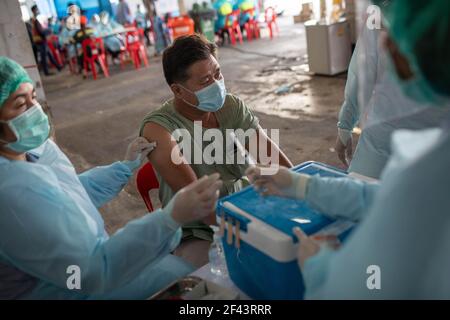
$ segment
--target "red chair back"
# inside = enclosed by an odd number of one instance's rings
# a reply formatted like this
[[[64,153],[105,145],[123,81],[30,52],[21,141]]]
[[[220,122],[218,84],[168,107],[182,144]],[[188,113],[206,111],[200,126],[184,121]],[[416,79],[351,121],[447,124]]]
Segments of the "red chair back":
[[[94,60],[98,57],[99,53],[95,40],[91,38],[86,38],[88,39],[83,40],[82,45],[83,55],[85,60]],[[88,46],[91,50],[91,53],[90,51],[91,56],[89,58],[88,51]]]
[[[82,41],[83,59],[83,63],[86,74],[88,71],[88,64],[90,65],[94,80],[97,78],[97,74],[94,61],[98,61],[99,64],[104,73],[105,77],[109,77],[109,71],[107,66],[106,57],[103,40],[102,38],[96,38],[94,39],[90,37]],[[89,55],[88,48],[90,48],[90,57]]]
[[[102,38],[96,38],[94,41],[94,42],[96,46],[96,47],[100,49],[99,55],[105,56],[105,53],[104,42]]]
[[[55,59],[57,63],[61,66],[63,66],[63,62],[64,62],[58,49],[57,48],[59,41],[59,40],[58,36],[54,35],[51,36],[47,38],[47,45],[49,49],[49,50]]]
[[[141,42],[140,35],[138,31],[139,30],[134,30],[126,33],[126,42],[127,46],[131,45],[138,44]]]
[[[148,192],[155,189],[159,189],[159,182],[157,178],[153,167],[149,161],[144,166],[140,168],[137,174],[136,180],[137,188],[146,205],[147,209],[151,212],[154,211],[153,205]]]
[[[254,15],[255,9],[247,9],[249,10],[245,10],[242,12],[245,16],[245,14],[249,14],[250,15],[250,19],[253,20],[255,17],[255,13]]]
[[[239,25],[240,8],[236,10],[233,11],[233,12],[226,16],[226,20],[225,24],[226,28],[229,27],[233,27],[233,28]],[[231,20],[230,18],[232,18],[232,22]]]
[[[49,38],[50,41],[54,43],[59,43],[59,37],[56,35],[50,35]]]

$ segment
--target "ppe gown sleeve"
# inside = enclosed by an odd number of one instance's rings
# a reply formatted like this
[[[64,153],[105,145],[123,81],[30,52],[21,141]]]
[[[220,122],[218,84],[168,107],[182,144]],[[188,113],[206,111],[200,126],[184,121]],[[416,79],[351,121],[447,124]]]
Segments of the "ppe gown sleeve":
[[[358,87],[357,66],[358,44],[357,46],[351,60],[348,72],[348,76],[345,89],[345,99],[339,113],[339,117],[338,128],[346,130],[352,131],[358,122],[360,115],[360,111],[358,105]]]
[[[379,183],[371,183],[349,178],[322,178],[318,176],[314,176],[309,181],[307,187],[306,200],[308,204],[329,216],[333,218],[346,218],[355,221],[363,220],[369,211],[379,188]],[[333,258],[336,252],[326,246],[322,246],[318,254],[310,258],[306,261],[302,271],[305,287],[305,299],[318,299],[322,297],[323,293],[321,290],[324,284],[327,280],[327,275],[329,272],[330,262]]]
[[[68,266],[78,266],[81,274],[81,294],[103,294],[128,283],[139,275],[142,270],[158,262],[176,248],[181,238],[181,229],[166,209],[156,211],[141,218],[132,221],[109,238],[98,235],[96,224],[91,221],[89,215],[79,210],[75,203],[58,186],[58,181],[51,171],[44,179],[29,174],[27,185],[11,186],[11,192],[0,193],[0,202],[2,206],[2,213],[0,217],[0,243],[2,258],[21,270],[33,276],[63,289],[67,289],[68,273]]]
[[[448,215],[450,211],[450,205],[448,188],[450,171],[448,164],[450,160],[450,137],[432,151],[407,165],[404,161],[386,175],[371,208],[366,217],[341,248],[324,259],[320,256],[313,257],[305,263],[304,280],[312,286],[306,289],[314,298],[329,299],[399,299],[412,300],[447,299],[449,295],[449,283],[448,279],[449,261],[448,257],[450,238]],[[379,288],[369,289],[368,284],[375,285],[378,281]],[[316,268],[322,269],[320,274],[313,273]],[[380,280],[375,280],[377,273]]]
[[[332,249],[323,246],[320,250],[318,254],[306,260],[304,266],[302,270],[302,276],[304,281],[305,291],[305,299],[309,300],[314,299],[320,299],[322,294],[321,289],[326,281],[329,270],[328,269],[332,258],[335,253]]]
[[[358,41],[349,66],[348,75],[345,91],[345,100],[340,110],[339,117],[338,128],[351,131],[355,128],[360,119],[362,108],[366,107],[359,104],[359,95],[362,90],[364,102],[368,103],[375,87],[377,79],[378,61],[378,30],[370,30],[367,28],[363,28],[362,34]],[[360,55],[365,55],[365,60],[364,71],[359,68],[359,59]],[[364,88],[359,88],[359,83],[362,83],[361,77],[363,77]]]
[[[314,176],[309,181],[307,187],[305,201],[311,206],[330,217],[335,218],[346,218],[354,221],[358,221],[362,219],[372,203],[375,196],[379,188],[379,183],[370,183],[350,178],[329,178]]]
[[[128,182],[133,173],[131,169],[127,165],[122,162],[116,162],[108,166],[95,167],[83,173],[78,175],[81,182],[95,206],[98,208],[115,198]]]

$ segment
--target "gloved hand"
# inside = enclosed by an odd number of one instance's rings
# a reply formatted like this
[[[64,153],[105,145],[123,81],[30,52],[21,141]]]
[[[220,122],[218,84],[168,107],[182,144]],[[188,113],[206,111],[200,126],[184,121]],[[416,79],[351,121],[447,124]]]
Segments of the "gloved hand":
[[[208,217],[211,213],[215,211],[219,195],[219,191],[222,185],[219,174],[214,174],[209,176],[205,176],[178,191],[166,207],[165,210],[170,213],[172,219],[180,225],[202,220]]]
[[[129,144],[126,153],[125,158],[123,162],[133,171],[140,167],[143,162],[151,151],[156,147],[156,142],[149,142],[143,137],[138,137]]]
[[[305,198],[306,194],[307,185],[310,179],[310,176],[303,174],[296,173],[284,167],[280,167],[278,171],[275,175],[261,175],[261,168],[257,167],[251,167],[245,172],[252,184],[254,184],[256,190],[260,192],[263,195],[273,195],[290,198],[299,199],[301,200]]]
[[[300,269],[302,270],[306,261],[310,258],[318,254],[321,248],[321,247],[325,246],[331,249],[335,250],[339,249],[340,245],[339,239],[335,236],[320,237],[318,236],[308,236],[298,227],[294,227],[293,231],[299,242],[297,254],[297,261]]]
[[[338,136],[336,142],[335,149],[337,153],[339,158],[345,166],[349,167],[351,160],[352,162],[353,152],[353,145],[352,132],[348,130],[338,128]]]

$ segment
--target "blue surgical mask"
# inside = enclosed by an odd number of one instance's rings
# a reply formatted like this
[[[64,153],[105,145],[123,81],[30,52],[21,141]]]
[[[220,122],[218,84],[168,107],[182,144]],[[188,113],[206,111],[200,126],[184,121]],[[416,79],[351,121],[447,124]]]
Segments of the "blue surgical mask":
[[[5,147],[19,153],[25,153],[40,146],[48,139],[50,131],[50,127],[47,115],[43,111],[41,106],[37,103],[32,107],[12,120],[6,121],[0,121],[2,123],[7,124],[16,136],[16,141],[6,144]]]
[[[221,109],[224,105],[227,93],[223,76],[222,79],[216,81],[207,87],[196,92],[193,92],[181,85],[180,86],[186,90],[196,95],[200,105],[194,105],[183,99],[184,102],[205,112],[215,112]]]

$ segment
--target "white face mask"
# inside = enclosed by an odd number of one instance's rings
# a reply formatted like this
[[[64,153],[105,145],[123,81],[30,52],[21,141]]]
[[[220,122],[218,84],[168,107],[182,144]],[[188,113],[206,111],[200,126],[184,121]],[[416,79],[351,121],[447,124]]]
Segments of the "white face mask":
[[[207,112],[215,112],[221,109],[224,105],[227,93],[223,76],[221,79],[216,81],[207,87],[195,92],[192,91],[179,84],[182,88],[193,94],[195,94],[199,102],[199,105],[194,105],[183,99],[184,102],[202,111]]]

